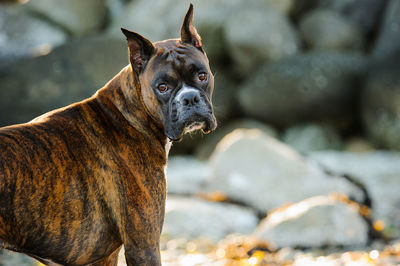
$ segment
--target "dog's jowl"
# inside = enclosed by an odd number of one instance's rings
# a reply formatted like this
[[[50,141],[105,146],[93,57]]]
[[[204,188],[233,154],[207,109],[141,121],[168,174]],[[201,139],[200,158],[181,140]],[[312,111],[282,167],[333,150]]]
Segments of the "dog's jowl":
[[[163,224],[166,193],[166,181],[164,173],[170,142],[181,139],[184,133],[199,129],[206,133],[216,129],[216,124],[211,99],[214,81],[201,40],[193,24],[193,8],[191,4],[181,27],[181,38],[152,43],[137,33],[122,29],[128,43],[130,64],[125,68],[91,98],[45,114],[28,123],[0,128],[0,247],[25,253],[47,264],[76,265],[116,265],[120,248],[124,245],[127,265],[161,265],[159,239]]]

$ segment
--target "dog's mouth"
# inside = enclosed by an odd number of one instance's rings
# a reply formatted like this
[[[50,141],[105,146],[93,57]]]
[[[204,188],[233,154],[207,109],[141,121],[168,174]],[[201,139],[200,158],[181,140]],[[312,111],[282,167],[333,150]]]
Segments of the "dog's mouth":
[[[170,123],[166,128],[166,134],[168,138],[172,141],[178,141],[182,140],[184,134],[193,132],[199,130],[201,130],[203,134],[208,134],[213,131],[217,127],[217,123],[214,115],[211,112],[206,115],[202,115],[196,114],[189,117],[183,121],[177,121],[174,123]]]
[[[186,126],[185,126],[184,130],[184,134],[192,132],[197,130],[201,130],[203,131],[205,126],[205,122],[204,121],[198,122],[200,121],[196,121],[192,123]]]
[[[187,124],[184,129],[184,133],[183,134],[189,133],[197,130],[201,130],[203,134],[208,134],[214,130],[215,130],[216,126],[216,124],[215,117],[212,116],[208,119],[206,119],[202,121],[194,121],[191,123],[187,123]]]

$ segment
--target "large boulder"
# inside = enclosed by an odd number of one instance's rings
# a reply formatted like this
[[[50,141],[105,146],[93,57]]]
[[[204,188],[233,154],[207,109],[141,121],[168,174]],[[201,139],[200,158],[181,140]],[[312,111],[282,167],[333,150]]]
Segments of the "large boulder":
[[[368,239],[368,225],[362,216],[360,216],[358,206],[339,201],[331,196],[316,196],[291,205],[276,210],[269,214],[260,224],[254,233],[259,239],[274,243],[278,247],[310,247],[333,246],[366,246]]]
[[[237,129],[223,138],[210,158],[211,174],[206,187],[207,191],[219,191],[226,194],[228,198],[246,204],[264,212],[288,203],[293,203],[312,196],[329,194],[333,192],[343,193],[358,200],[363,200],[363,195],[359,189],[341,177],[328,176],[317,166],[308,162],[291,148],[259,130]]]
[[[58,46],[65,42],[67,35],[61,29],[46,22],[39,18],[33,16],[20,6],[7,5],[1,4],[0,7],[0,63],[1,65],[8,61],[14,60],[18,58],[37,55],[40,55],[49,51],[54,47]]]
[[[383,60],[387,59],[392,55],[396,53],[400,52],[400,1],[394,0],[388,0],[386,5],[383,23],[381,23],[381,27],[373,50],[373,56],[378,59]]]
[[[126,45],[124,40],[113,40],[100,37],[90,37],[82,39],[76,39],[54,50],[49,55],[19,61],[0,69],[0,125],[5,125],[24,122],[53,109],[64,106],[91,96],[122,69],[128,62]]]
[[[37,0],[33,1],[28,1],[25,6],[27,8],[31,11],[59,25],[74,35],[81,35],[89,33],[97,33],[105,24],[108,10],[106,0],[59,0],[55,1],[49,0]]]
[[[239,92],[239,103],[247,115],[278,125],[289,125],[295,122],[312,119],[317,119],[329,117],[341,117],[355,113],[356,99],[358,88],[357,84],[364,71],[366,61],[364,57],[355,54],[332,52],[314,52],[307,54],[301,54],[275,62],[268,63],[263,66],[244,84]]]
[[[139,33],[153,42],[163,40],[167,38],[172,38],[179,37],[179,30],[188,5],[182,4],[184,3],[178,4],[180,0],[138,0],[136,1],[130,1],[125,7],[121,15],[112,22],[108,29],[108,33],[113,37],[120,36],[120,27],[124,27]],[[197,27],[199,20],[199,10],[195,2],[195,13],[194,22]]]
[[[217,117],[218,125],[217,129],[208,135],[205,135],[199,131],[184,135],[183,140],[179,142],[174,143],[171,153],[172,155],[187,154],[194,154],[199,160],[207,160],[210,156],[219,141],[227,134],[238,128],[245,128],[249,129],[256,128],[260,129],[269,135],[275,137],[278,135],[277,131],[272,127],[264,123],[251,119],[238,119],[231,121],[226,121],[227,117],[221,117],[221,111],[227,108],[219,105],[215,106],[214,102],[214,111]],[[213,94],[213,99],[217,99],[219,95],[224,98],[223,92]],[[224,91],[226,88],[217,87],[216,91],[220,90]],[[228,100],[216,100],[217,104],[222,102]]]
[[[295,3],[294,2],[296,1],[290,0],[278,0],[280,1],[272,0],[265,0],[263,1],[271,5],[277,10],[281,12],[286,15],[287,15],[291,12],[293,8]]]
[[[357,25],[334,11],[328,10],[316,10],[307,14],[300,22],[300,30],[302,37],[305,41],[312,49],[331,50],[350,50],[348,49],[360,50],[363,46],[363,37],[361,32]]]
[[[255,120],[249,119],[237,119],[239,120],[234,120],[228,123],[220,125],[215,131],[205,137],[205,141],[196,147],[195,152],[196,157],[202,160],[207,160],[210,156],[214,150],[220,140],[226,135],[237,129],[241,128],[246,129],[258,129],[262,131],[266,134],[272,137],[277,138],[278,134],[277,130],[270,126],[261,122]]]
[[[295,1],[294,1],[290,14],[293,21],[297,22],[296,23],[306,14],[315,8],[315,7],[319,1],[317,0],[297,0]]]
[[[275,59],[294,54],[298,49],[299,44],[295,32],[283,13],[290,10],[292,1],[253,1],[237,0],[233,1],[223,0],[192,0],[195,9],[194,18],[194,23],[203,39],[206,51],[211,58],[220,58],[231,52],[234,60],[242,71],[249,71],[248,66],[252,67],[258,62],[268,59]],[[119,27],[126,27],[140,33],[154,41],[170,38],[179,37],[179,31],[182,20],[189,3],[181,0],[137,0],[128,4],[122,14],[109,28],[109,33],[115,36],[120,34]]]
[[[390,59],[386,60],[381,64],[377,64],[377,67],[371,70],[366,80],[361,102],[362,120],[365,128],[368,134],[377,145],[386,148],[400,150],[400,75],[400,53]]]
[[[0,265],[9,266],[17,265],[20,266],[37,266],[38,262],[32,258],[24,254],[10,251],[3,249],[2,249],[0,253]]]
[[[386,227],[386,232],[400,238],[400,212],[399,208],[400,204],[400,153],[384,151],[364,153],[355,153],[327,151],[316,152],[311,154],[310,158],[335,173],[342,174],[347,174],[359,183],[363,184],[372,202],[373,219],[382,220]]]
[[[238,89],[238,83],[231,78],[228,73],[216,70],[215,79],[214,89],[212,97],[214,112],[216,117],[219,122],[224,122],[230,119],[230,118],[238,113],[236,96]]]
[[[168,184],[167,189],[169,194],[183,194],[181,195],[195,194],[201,192],[209,174],[209,168],[207,163],[203,161],[200,161],[188,156],[173,156],[168,159],[167,174],[167,178]]]
[[[328,124],[323,124],[309,123],[307,124],[302,124],[294,126],[289,128],[284,132],[282,137],[282,141],[301,153],[306,154],[310,152],[319,150],[340,149],[343,145],[340,135],[334,127]]]
[[[256,66],[269,60],[276,60],[293,55],[299,51],[299,41],[295,31],[287,18],[271,6],[265,3],[250,1],[245,1],[242,5],[238,5],[236,9],[232,11],[226,19],[225,27],[226,39],[231,51],[238,73],[246,74],[251,72]]]
[[[335,12],[339,13],[344,16],[349,20],[357,24],[364,34],[368,34],[373,33],[376,29],[380,22],[381,15],[384,9],[385,5],[387,1],[377,0],[326,0],[322,1],[316,1],[318,8],[325,9],[329,9]]]
[[[129,1],[123,0],[105,0],[106,2],[107,7],[108,11],[108,19],[109,23],[110,23],[116,19],[118,19],[121,14],[122,14],[124,10],[126,5]]]
[[[370,152],[374,150],[375,150],[375,148],[371,142],[371,141],[363,137],[355,136],[357,137],[352,137],[346,140],[345,144],[344,145],[343,150],[350,152],[358,152],[356,153]]]
[[[167,238],[177,238],[194,239],[202,237],[206,237],[213,241],[217,241],[232,233],[236,233],[249,234],[257,227],[258,219],[254,211],[248,208],[238,206],[230,204],[215,202],[209,202],[201,199],[181,197],[169,196],[166,203],[166,212],[162,235]]]
[[[173,38],[178,38],[182,21],[190,2],[179,0],[136,0],[128,3],[119,17],[112,22],[107,31],[112,37],[121,36],[120,27],[124,27],[132,30],[144,36],[153,42]],[[234,4],[228,0],[193,0],[194,8],[194,23],[203,39],[203,43],[208,54],[211,58],[218,57],[222,54],[226,53],[226,43],[224,39],[223,26],[224,20],[231,10],[231,6],[237,5],[237,2],[244,2],[244,0],[239,0]]]

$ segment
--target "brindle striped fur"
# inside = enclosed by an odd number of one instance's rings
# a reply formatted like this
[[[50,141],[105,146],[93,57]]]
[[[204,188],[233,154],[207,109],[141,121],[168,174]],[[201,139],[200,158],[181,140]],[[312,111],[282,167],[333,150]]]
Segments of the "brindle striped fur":
[[[99,265],[109,265],[111,260],[116,258],[117,252],[113,253],[124,243],[127,259],[133,265],[155,265],[159,263],[158,244],[163,220],[166,191],[164,168],[167,159],[165,150],[166,138],[161,125],[156,123],[149,117],[136,97],[131,98],[131,102],[126,103],[122,88],[135,91],[132,70],[129,66],[124,69],[104,88],[98,91],[94,97],[79,103],[49,113],[29,123],[1,128],[0,133],[0,236],[4,247],[29,254],[39,258],[51,259],[54,263],[76,265],[92,263]],[[137,127],[133,127],[123,115],[128,111],[135,118]]]
[[[123,243],[125,250],[125,257],[128,265],[161,265],[159,241],[163,223],[166,194],[166,183],[164,172],[167,160],[168,133],[178,140],[187,128],[176,131],[178,123],[185,126],[189,123],[201,122],[206,133],[216,128],[216,121],[212,111],[211,98],[214,83],[207,58],[201,46],[200,37],[192,24],[194,7],[190,6],[181,29],[181,39],[161,42],[153,44],[138,34],[122,29],[128,40],[131,64],[126,67],[91,98],[45,114],[28,123],[0,128],[0,248],[5,248],[28,254],[47,264],[80,265],[117,265],[118,253]],[[176,109],[168,109],[182,103],[174,98],[183,84],[191,84],[191,90],[198,93],[197,105],[180,108],[178,117]],[[151,83],[160,75],[172,77],[178,86],[168,94],[161,95]],[[198,71],[207,72],[209,77],[205,82],[196,79]],[[171,120],[167,113],[179,118]]]

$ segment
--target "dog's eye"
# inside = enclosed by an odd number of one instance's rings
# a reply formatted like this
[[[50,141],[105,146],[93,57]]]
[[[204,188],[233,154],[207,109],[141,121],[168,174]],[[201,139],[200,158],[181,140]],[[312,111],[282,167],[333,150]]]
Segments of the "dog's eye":
[[[198,75],[198,79],[201,81],[206,81],[207,79],[207,73],[201,72],[203,73],[199,73]]]
[[[162,83],[157,86],[159,87],[157,87],[160,92],[164,92],[168,90],[168,86],[164,83]]]

